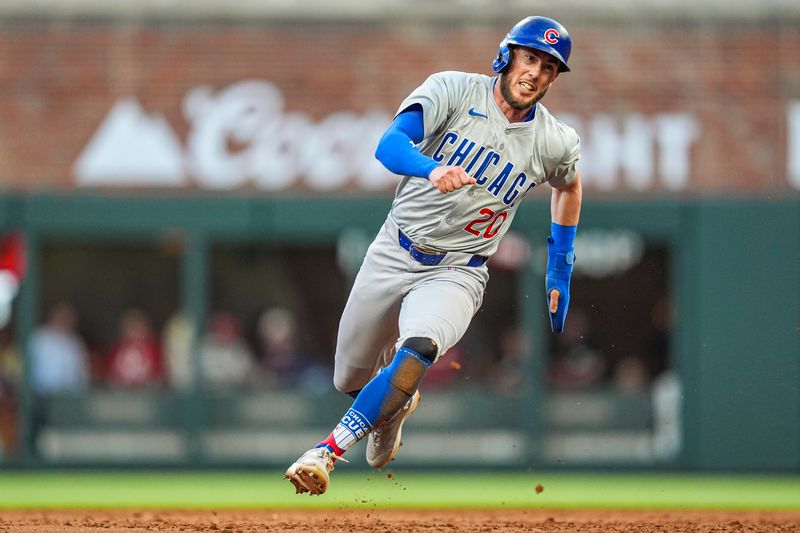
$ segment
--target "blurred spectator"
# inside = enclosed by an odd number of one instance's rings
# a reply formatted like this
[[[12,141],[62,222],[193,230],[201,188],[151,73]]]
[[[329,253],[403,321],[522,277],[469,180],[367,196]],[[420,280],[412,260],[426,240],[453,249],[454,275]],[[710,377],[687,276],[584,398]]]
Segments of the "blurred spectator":
[[[74,309],[69,303],[62,302],[55,305],[48,313],[46,322],[37,328],[32,335],[30,343],[31,384],[34,394],[41,396],[62,392],[81,392],[88,388],[90,379],[89,356],[83,339],[76,333],[77,319]]]
[[[150,320],[140,309],[129,309],[121,316],[119,324],[119,339],[110,351],[107,362],[107,382],[111,385],[121,387],[132,388],[162,385],[165,377],[161,352],[158,340],[153,331]]]
[[[0,387],[5,388],[5,387],[18,388],[22,377],[22,370],[21,359],[18,347],[13,338],[9,329],[0,328]]]
[[[0,457],[14,454],[18,445],[17,431],[18,393],[21,371],[19,352],[8,330],[0,328]]]
[[[169,319],[164,329],[162,345],[167,369],[167,377],[170,387],[177,391],[187,391],[193,383],[193,371],[191,358],[193,333],[191,323],[184,313],[176,312]]]
[[[324,390],[330,381],[332,372],[327,368],[312,361],[300,348],[297,332],[296,320],[292,312],[286,309],[276,307],[265,310],[259,318],[257,329],[261,357],[269,379],[274,386],[281,387],[292,387],[301,386],[312,391]]]
[[[21,372],[21,364],[18,351],[10,333],[11,303],[18,290],[26,269],[26,242],[23,234],[18,231],[12,231],[0,236],[0,396],[5,402],[8,398],[10,389],[18,388]]]
[[[602,351],[595,347],[590,324],[586,313],[580,308],[570,309],[567,326],[562,333],[556,337],[556,348],[551,361],[548,375],[551,386],[557,389],[568,390],[590,389],[603,384],[606,380],[609,368],[608,357]]]
[[[229,312],[224,311],[214,314],[211,319],[209,330],[204,336],[201,342],[200,352],[201,356],[201,366],[204,383],[210,386],[224,388],[251,384],[257,381],[258,377],[255,372],[256,367],[252,353],[242,336],[240,321],[236,316]]]
[[[12,302],[24,275],[26,266],[26,243],[23,234],[17,230],[0,236],[0,328],[4,327],[10,319]]]

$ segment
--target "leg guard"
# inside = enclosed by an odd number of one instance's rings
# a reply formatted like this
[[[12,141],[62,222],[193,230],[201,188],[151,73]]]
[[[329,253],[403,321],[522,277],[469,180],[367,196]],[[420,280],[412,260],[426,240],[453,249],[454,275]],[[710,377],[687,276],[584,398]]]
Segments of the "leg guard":
[[[425,337],[410,337],[403,343],[402,347],[407,348],[422,356],[432,363],[434,362],[438,354],[438,347],[433,339]]]

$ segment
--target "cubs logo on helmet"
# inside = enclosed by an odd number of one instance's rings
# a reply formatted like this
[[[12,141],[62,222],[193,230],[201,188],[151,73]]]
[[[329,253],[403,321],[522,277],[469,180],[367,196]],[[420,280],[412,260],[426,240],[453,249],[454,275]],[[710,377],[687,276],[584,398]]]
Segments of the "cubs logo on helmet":
[[[551,28],[545,31],[544,36],[545,41],[550,44],[554,44],[558,43],[559,33],[556,29]]]
[[[539,16],[531,16],[520,21],[514,25],[499,45],[498,54],[492,65],[494,72],[500,72],[510,63],[510,45],[523,46],[543,51],[555,57],[560,63],[559,72],[571,70],[567,63],[571,49],[571,38],[565,27],[553,19]]]

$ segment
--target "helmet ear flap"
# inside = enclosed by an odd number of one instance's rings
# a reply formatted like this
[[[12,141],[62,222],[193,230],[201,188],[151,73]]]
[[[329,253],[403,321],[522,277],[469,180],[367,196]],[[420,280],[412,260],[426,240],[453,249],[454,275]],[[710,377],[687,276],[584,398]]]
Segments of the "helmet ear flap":
[[[499,73],[509,64],[510,56],[510,49],[508,45],[505,40],[500,44],[498,54],[492,65],[493,72]]]

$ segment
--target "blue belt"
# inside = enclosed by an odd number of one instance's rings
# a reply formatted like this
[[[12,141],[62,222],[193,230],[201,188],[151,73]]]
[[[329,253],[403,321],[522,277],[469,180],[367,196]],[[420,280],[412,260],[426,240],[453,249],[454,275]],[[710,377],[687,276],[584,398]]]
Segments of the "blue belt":
[[[430,266],[435,266],[441,263],[441,262],[448,253],[443,251],[439,252],[435,251],[424,251],[412,242],[408,236],[398,229],[398,240],[401,247],[408,251],[412,258],[422,264]],[[489,258],[487,256],[473,255],[465,266],[470,267],[477,267],[481,266],[487,262]]]

